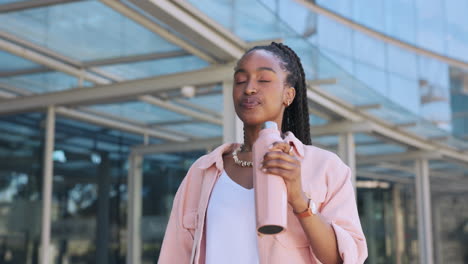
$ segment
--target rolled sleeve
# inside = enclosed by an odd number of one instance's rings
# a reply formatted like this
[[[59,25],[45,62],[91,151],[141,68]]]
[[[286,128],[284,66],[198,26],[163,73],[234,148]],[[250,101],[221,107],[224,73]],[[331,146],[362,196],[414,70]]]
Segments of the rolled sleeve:
[[[193,238],[189,231],[183,227],[183,200],[187,185],[187,176],[182,182],[175,196],[172,209],[164,237],[159,257],[158,264],[181,263],[189,263],[190,259],[193,242]]]
[[[351,179],[351,172],[350,168],[337,158],[338,162],[334,163],[330,168],[328,174],[328,190],[326,199],[321,208],[321,213],[324,217],[332,226],[334,230],[338,246],[339,253],[342,259],[344,264],[356,264],[363,263],[367,257],[367,246],[360,222],[355,198],[355,194]]]
[[[357,263],[363,263],[367,256],[367,250],[364,252],[359,252],[363,250],[358,248],[358,247],[355,239],[345,230],[335,223],[331,223],[334,230],[335,234],[337,240],[339,253],[342,259],[345,264],[350,263],[348,264]],[[364,243],[365,246],[365,240]]]

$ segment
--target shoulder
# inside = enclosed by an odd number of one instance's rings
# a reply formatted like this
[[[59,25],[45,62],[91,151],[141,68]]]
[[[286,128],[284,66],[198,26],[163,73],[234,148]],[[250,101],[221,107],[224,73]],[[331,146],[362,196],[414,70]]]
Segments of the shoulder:
[[[223,154],[228,152],[234,147],[238,145],[237,143],[226,143],[219,146],[210,152],[198,158],[190,167],[187,173],[186,178],[199,178],[205,175],[210,172],[215,172],[217,168],[220,171],[223,167]]]
[[[333,152],[324,149],[311,145],[304,145],[305,153],[304,158],[306,161],[310,161],[317,162],[324,165],[327,165],[327,167],[338,167],[344,170],[347,166],[341,159],[338,155]]]
[[[305,152],[304,159],[302,162],[304,168],[309,172],[314,172],[310,177],[316,177],[321,179],[325,183],[328,188],[334,188],[342,185],[346,182],[351,179],[352,173],[350,167],[343,162],[338,155],[330,151],[315,146],[305,145]]]

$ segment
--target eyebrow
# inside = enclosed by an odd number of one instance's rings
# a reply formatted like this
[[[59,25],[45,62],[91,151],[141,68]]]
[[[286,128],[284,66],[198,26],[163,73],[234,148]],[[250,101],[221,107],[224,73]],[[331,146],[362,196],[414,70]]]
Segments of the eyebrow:
[[[257,71],[262,71],[267,70],[265,71],[270,71],[276,74],[276,71],[269,67],[260,67],[255,70]],[[244,72],[244,73],[247,71],[243,70],[245,69],[239,68],[235,70],[234,75],[236,75],[237,73]]]

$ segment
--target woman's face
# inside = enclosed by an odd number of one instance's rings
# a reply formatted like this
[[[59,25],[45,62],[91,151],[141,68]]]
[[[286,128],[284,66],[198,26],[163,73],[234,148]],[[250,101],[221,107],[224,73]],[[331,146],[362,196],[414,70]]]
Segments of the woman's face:
[[[268,51],[262,50],[254,50],[243,57],[239,62],[235,70],[233,89],[233,99],[236,113],[245,125],[249,126],[262,124],[266,121],[275,121],[280,127],[283,116],[283,112],[288,103],[292,103],[295,93],[295,89],[286,85],[287,73],[280,66],[281,60]]]

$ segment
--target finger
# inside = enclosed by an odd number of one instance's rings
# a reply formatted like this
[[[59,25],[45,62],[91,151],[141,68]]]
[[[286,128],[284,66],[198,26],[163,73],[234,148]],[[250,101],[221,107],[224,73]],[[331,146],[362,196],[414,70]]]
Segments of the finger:
[[[270,174],[274,175],[279,176],[286,180],[291,180],[293,175],[293,174],[290,170],[286,170],[281,168],[266,168],[264,172],[268,174]]]
[[[276,141],[278,142],[273,143],[269,150],[274,151],[281,151],[287,153],[290,151],[291,146],[286,142],[280,141]]]
[[[263,162],[262,168],[266,169],[271,168],[280,168],[286,170],[293,170],[297,169],[298,166],[296,164],[279,159],[272,159],[274,160],[270,160]]]
[[[294,156],[288,154],[281,151],[272,151],[268,152],[264,155],[263,162],[270,160],[277,159],[281,159],[285,161],[297,164],[299,163],[299,160]]]

